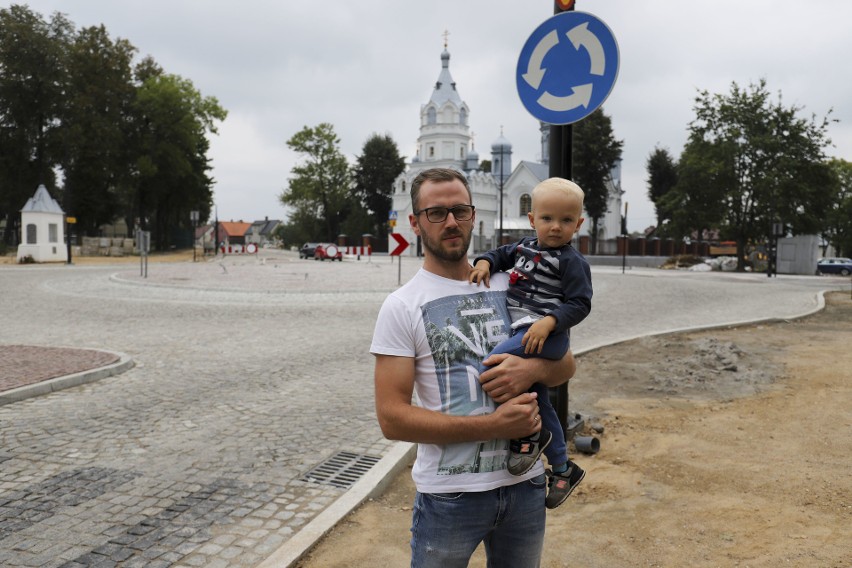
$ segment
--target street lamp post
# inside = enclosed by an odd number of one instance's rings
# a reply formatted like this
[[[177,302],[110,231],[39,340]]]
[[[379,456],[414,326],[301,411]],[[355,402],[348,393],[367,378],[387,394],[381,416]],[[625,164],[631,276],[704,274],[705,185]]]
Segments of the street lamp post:
[[[500,161],[499,165],[500,171],[500,195],[499,208],[500,212],[499,227],[498,247],[503,245],[503,232],[504,228],[503,225],[504,213],[503,209],[504,193],[504,145],[502,141],[502,127],[501,129],[500,154]]]
[[[196,240],[197,226],[199,219],[199,210],[191,210],[190,215],[191,222],[193,229],[192,236],[193,258],[193,262],[196,262]]]

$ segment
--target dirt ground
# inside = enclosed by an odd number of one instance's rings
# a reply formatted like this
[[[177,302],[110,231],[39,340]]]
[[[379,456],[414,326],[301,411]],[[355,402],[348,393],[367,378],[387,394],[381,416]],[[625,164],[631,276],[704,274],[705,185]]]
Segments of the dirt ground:
[[[571,412],[580,412],[602,444],[599,454],[574,456],[588,474],[583,482],[561,508],[549,512],[543,567],[746,567],[794,566],[847,568],[852,564],[852,302],[849,293],[828,294],[826,310],[802,320],[642,339],[580,356],[577,375],[570,385]],[[302,568],[349,567],[400,567],[409,565],[408,533],[414,490],[409,470],[404,470],[384,495],[366,503],[344,520],[297,565]],[[480,548],[470,566],[486,565]]]

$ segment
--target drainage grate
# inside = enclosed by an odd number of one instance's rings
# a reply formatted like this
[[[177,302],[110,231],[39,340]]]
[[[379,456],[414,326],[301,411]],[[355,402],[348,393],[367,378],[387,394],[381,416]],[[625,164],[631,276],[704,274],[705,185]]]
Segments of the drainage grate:
[[[331,485],[340,488],[349,488],[357,481],[379,461],[380,457],[344,452],[340,452],[309,472],[303,477],[302,481]]]

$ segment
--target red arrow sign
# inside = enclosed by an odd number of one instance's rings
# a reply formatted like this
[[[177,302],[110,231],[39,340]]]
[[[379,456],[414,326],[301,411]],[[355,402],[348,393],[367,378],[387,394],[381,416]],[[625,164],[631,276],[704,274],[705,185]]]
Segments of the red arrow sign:
[[[400,234],[396,233],[390,233],[389,236],[389,251],[393,246],[397,246],[389,254],[392,256],[397,256],[399,255],[408,248],[409,244],[405,237]]]

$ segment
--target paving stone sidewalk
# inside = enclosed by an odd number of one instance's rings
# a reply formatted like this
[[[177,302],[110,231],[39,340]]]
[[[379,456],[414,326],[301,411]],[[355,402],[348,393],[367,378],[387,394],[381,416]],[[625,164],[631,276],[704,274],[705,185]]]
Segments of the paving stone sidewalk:
[[[54,378],[95,369],[117,362],[120,358],[117,354],[98,350],[24,345],[0,345],[0,392],[31,385]]]

